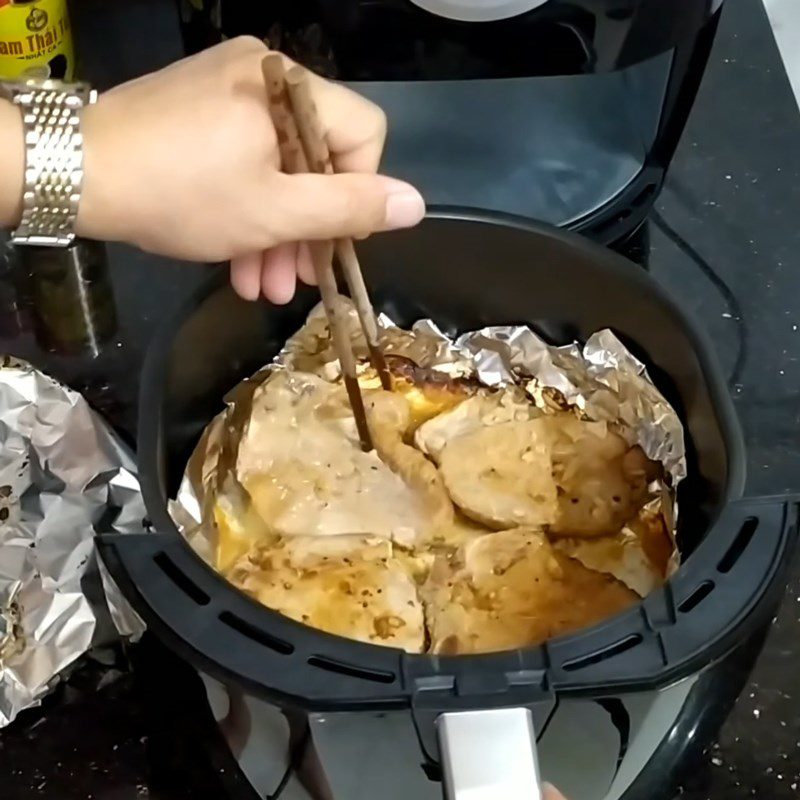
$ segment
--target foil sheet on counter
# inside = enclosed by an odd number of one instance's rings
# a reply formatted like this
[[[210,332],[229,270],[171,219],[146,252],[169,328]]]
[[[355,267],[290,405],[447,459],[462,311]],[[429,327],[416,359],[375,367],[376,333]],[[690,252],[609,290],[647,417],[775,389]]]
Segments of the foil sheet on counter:
[[[610,330],[596,331],[584,345],[551,346],[527,326],[495,326],[449,338],[431,319],[417,321],[410,330],[403,330],[384,314],[380,316],[385,355],[402,357],[455,378],[476,378],[486,386],[495,387],[512,382],[524,387],[533,402],[545,411],[569,408],[587,419],[608,422],[631,446],[638,445],[650,459],[662,465],[664,478],[651,483],[648,501],[637,518],[617,536],[595,540],[568,539],[557,542],[557,547],[589,568],[612,575],[643,597],[676,571],[680,558],[675,539],[677,510],[675,489],[687,473],[683,426],[676,412],[654,385],[645,368]],[[179,528],[198,553],[213,566],[215,531],[213,507],[220,496],[236,505],[244,496],[234,473],[238,443],[250,414],[254,390],[278,368],[313,373],[333,382],[341,376],[322,306],[313,309],[303,327],[289,339],[273,362],[231,390],[226,399],[227,407],[208,427],[190,459],[171,512]],[[643,546],[643,529],[668,537],[670,552],[656,575]],[[354,308],[348,303],[351,341],[362,371],[369,370],[367,347]]]
[[[38,704],[64,671],[92,647],[107,644],[121,635],[136,637],[145,629],[100,563],[93,541],[95,533],[142,532],[146,515],[132,456],[81,396],[28,365],[8,358],[0,362],[0,728],[12,721],[20,711]]]

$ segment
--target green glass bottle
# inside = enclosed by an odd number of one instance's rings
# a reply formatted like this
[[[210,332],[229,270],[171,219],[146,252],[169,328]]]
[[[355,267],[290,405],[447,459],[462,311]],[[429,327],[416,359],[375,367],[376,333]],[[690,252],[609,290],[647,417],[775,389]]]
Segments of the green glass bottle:
[[[63,248],[19,247],[4,262],[12,265],[18,282],[23,288],[23,305],[30,308],[34,329],[38,343],[44,350],[65,354],[87,354],[96,357],[104,346],[116,333],[116,310],[108,266],[107,252],[104,243],[77,240],[71,247]],[[27,31],[23,46],[41,46],[41,57],[24,59],[27,68],[17,76],[80,80],[75,70],[76,65],[66,0],[16,0],[4,3],[0,0],[0,11],[7,27],[15,20],[19,29]],[[0,59],[0,68],[4,63],[8,68],[15,63],[10,55],[4,60]]]
[[[97,358],[105,344],[113,338],[117,330],[117,315],[105,243],[77,239],[69,248],[17,247],[17,257],[28,283],[36,337],[40,347],[48,351],[65,355],[87,355]]]

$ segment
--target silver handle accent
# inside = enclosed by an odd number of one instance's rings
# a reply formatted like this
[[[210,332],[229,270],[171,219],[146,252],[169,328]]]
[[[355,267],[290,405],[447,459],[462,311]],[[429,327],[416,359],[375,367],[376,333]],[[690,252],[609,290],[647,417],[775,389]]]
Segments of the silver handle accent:
[[[436,721],[446,800],[542,800],[532,714],[528,708],[512,708],[450,713],[442,714]]]

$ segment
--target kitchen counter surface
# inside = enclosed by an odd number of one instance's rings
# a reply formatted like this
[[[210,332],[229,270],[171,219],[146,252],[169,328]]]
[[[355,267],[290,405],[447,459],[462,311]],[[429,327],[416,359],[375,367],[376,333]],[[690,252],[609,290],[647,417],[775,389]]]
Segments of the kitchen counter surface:
[[[748,444],[748,492],[800,496],[800,171],[800,118],[759,0],[730,0],[726,6],[712,60],[649,232],[648,267],[710,332],[727,371]],[[27,712],[0,735],[0,796],[9,800],[38,797],[54,800],[223,799],[232,788],[224,767],[181,745],[180,727],[150,718],[141,699],[142,687],[136,676],[164,657],[151,642],[128,653],[110,652],[81,666],[40,709]],[[785,599],[750,680],[714,745],[679,775],[679,796],[691,800],[743,800],[754,796],[782,800],[800,797],[800,566],[795,558]],[[109,278],[116,300],[117,324],[96,358],[43,354],[22,305],[18,312],[0,309],[0,351],[27,358],[83,392],[128,438],[133,438],[138,367],[152,328],[202,279],[203,268],[170,263],[117,246],[108,249]],[[174,19],[161,2],[129,1],[130,30],[148,30],[148,60],[143,64],[132,36],[123,36],[104,15],[112,5],[86,1],[76,3],[78,38],[102,39],[103,47],[85,46],[84,72],[103,86],[117,81],[166,62],[180,54]],[[175,706],[175,721],[190,707],[189,686],[164,701]],[[196,785],[176,780],[179,761],[193,764]]]

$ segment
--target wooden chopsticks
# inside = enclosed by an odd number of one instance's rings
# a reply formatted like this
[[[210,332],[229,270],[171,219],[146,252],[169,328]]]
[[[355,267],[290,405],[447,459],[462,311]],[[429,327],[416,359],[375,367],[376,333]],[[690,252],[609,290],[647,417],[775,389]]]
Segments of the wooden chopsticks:
[[[371,363],[378,374],[383,388],[391,390],[391,378],[380,346],[377,319],[366,288],[352,239],[340,239],[335,242],[310,242],[309,246],[315,274],[336,352],[341,364],[343,379],[354,415],[361,445],[366,452],[372,450],[373,446],[356,372],[356,362],[348,332],[342,297],[338,290],[332,263],[334,249],[340,263],[366,339]],[[331,175],[334,171],[328,146],[317,113],[305,71],[296,65],[286,73],[281,55],[271,54],[263,59],[262,66],[272,118],[276,129],[283,171],[289,173],[314,172]]]
[[[295,66],[286,74],[286,85],[304,150],[312,171],[325,174],[334,174],[334,169],[324,132],[321,127],[307,77],[303,68]],[[343,271],[365,335],[372,365],[378,373],[382,387],[386,390],[392,390],[391,377],[379,343],[379,335],[376,317],[365,283],[352,239],[336,239],[335,252]]]

